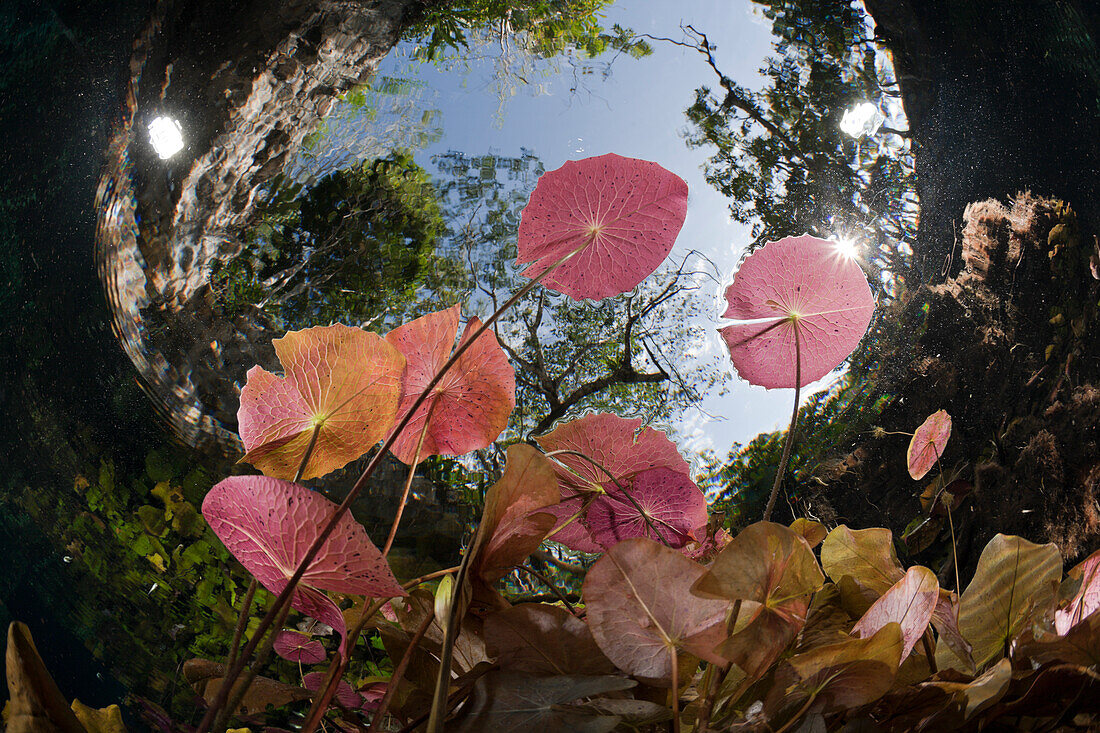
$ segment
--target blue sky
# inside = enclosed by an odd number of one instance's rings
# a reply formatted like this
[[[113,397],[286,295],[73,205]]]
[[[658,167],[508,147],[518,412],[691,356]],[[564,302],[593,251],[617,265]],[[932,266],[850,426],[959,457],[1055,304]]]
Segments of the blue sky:
[[[687,125],[684,113],[699,86],[716,86],[716,77],[703,58],[693,49],[655,42],[653,55],[639,60],[620,55],[614,62],[609,75],[592,74],[581,78],[579,90],[570,67],[564,63],[562,72],[530,75],[531,87],[518,89],[503,102],[493,77],[498,67],[495,47],[485,50],[486,57],[442,68],[410,63],[406,52],[390,56],[379,72],[406,77],[412,68],[425,85],[416,104],[423,109],[439,109],[443,136],[416,155],[426,165],[434,154],[455,150],[472,155],[491,153],[517,156],[523,147],[538,156],[549,171],[570,160],[612,152],[655,161],[686,179],[690,190],[688,218],[677,242],[677,251],[698,250],[713,259],[727,285],[741,253],[751,239],[745,227],[730,221],[725,199],[704,181],[702,167],[709,151],[688,149],[681,134]],[[682,38],[681,24],[690,24],[709,36],[719,67],[740,83],[753,89],[762,85],[758,70],[773,51],[769,23],[753,11],[750,0],[621,0],[606,10],[606,25],[617,23],[654,36]],[[723,457],[734,441],[744,442],[761,432],[785,426],[790,414],[792,391],[755,388],[736,377],[714,328],[709,328],[704,353],[721,355],[728,374],[726,395],[712,395],[703,404],[706,414],[690,409],[678,429],[687,447],[710,447]],[[699,295],[708,301],[702,309],[717,326],[722,304],[718,285]]]

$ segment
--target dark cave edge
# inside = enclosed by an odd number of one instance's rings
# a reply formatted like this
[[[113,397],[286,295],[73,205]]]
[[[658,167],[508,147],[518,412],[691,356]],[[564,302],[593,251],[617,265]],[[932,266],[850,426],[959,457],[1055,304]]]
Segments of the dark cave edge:
[[[1100,360],[1095,320],[1098,286],[1088,263],[1100,225],[1096,170],[1100,169],[1100,10],[1084,0],[1013,0],[995,4],[953,0],[865,0],[878,34],[893,52],[914,146],[921,210],[912,277],[904,299],[879,317],[897,337],[865,376],[886,405],[876,423],[887,431],[913,431],[931,412],[946,408],[956,423],[944,464],[975,485],[975,492],[955,516],[964,586],[986,542],[997,532],[1018,534],[1034,542],[1056,541],[1070,562],[1095,549],[1100,539],[1100,458],[1097,448]],[[936,473],[917,483],[907,475],[905,459],[908,437],[852,434],[805,495],[805,509],[829,520],[857,528],[887,525],[899,539],[905,526],[922,512],[918,496]],[[912,558],[941,568],[941,580],[952,579],[946,523],[935,544]]]

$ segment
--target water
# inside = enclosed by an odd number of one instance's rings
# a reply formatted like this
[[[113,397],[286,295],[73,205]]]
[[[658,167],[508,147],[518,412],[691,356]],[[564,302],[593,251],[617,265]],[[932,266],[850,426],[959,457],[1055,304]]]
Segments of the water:
[[[609,5],[605,28],[617,23],[649,35],[650,58],[610,50],[590,60],[572,47],[543,60],[487,31],[468,34],[471,47],[425,62],[428,36],[402,39],[402,18],[350,13],[340,26],[309,12],[309,3],[272,15],[259,2],[230,15],[213,3],[17,3],[0,10],[4,38],[0,104],[8,175],[0,183],[0,305],[3,309],[0,397],[4,446],[0,490],[0,622],[25,621],[63,693],[96,707],[122,702],[130,730],[153,729],[164,714],[180,725],[197,723],[195,699],[180,672],[191,657],[222,659],[248,579],[194,514],[207,490],[225,475],[243,472],[236,420],[238,392],[253,364],[280,371],[270,340],[286,330],[339,320],[384,332],[409,318],[461,300],[472,315],[521,282],[509,262],[517,215],[539,174],[569,160],[610,151],[660,162],[690,182],[690,214],[672,259],[683,268],[669,317],[640,322],[634,356],[638,372],[669,371],[671,385],[605,393],[575,407],[635,414],[675,434],[697,466],[785,420],[786,400],[739,383],[724,397],[725,356],[712,328],[721,290],[745,248],[760,233],[728,213],[729,200],[708,183],[701,168],[715,152],[684,114],[704,84],[722,98],[721,83],[680,21],[708,32],[715,64],[747,90],[760,89],[773,78],[756,72],[771,48],[770,22],[748,3]],[[399,577],[409,578],[453,564],[469,531],[470,507],[499,463],[434,461],[418,480],[393,559]],[[624,301],[573,306],[551,296],[555,315],[533,333],[558,342],[551,367],[581,364],[562,381],[561,397],[615,365]],[[916,215],[911,182],[870,191],[880,179],[868,171],[845,211],[820,221],[837,235],[865,238],[853,210]],[[380,545],[405,477],[399,466],[386,464],[354,512]],[[546,430],[549,405],[535,385],[519,406],[510,428],[515,437]],[[912,173],[907,142],[889,134],[853,147],[856,162],[888,149],[900,180]],[[909,253],[904,224],[866,245],[879,270],[883,251]],[[312,485],[338,501],[352,484],[361,462]],[[503,328],[519,344],[541,305],[534,297]],[[181,136],[182,149],[153,147],[149,126]],[[889,128],[906,124],[899,105],[878,100]],[[780,67],[807,83],[797,54]],[[281,662],[273,674],[293,679],[295,670]],[[832,385],[835,374],[807,392]]]

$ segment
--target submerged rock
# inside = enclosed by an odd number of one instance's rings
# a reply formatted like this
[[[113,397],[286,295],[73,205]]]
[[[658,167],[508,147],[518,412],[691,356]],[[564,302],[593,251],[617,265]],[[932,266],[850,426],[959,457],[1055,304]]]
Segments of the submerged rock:
[[[411,0],[376,0],[360,3],[313,0],[274,7],[268,2],[248,2],[229,11],[210,0],[162,5],[135,43],[126,106],[114,134],[97,194],[97,268],[111,307],[114,330],[157,408],[186,444],[233,453],[239,446],[235,432],[238,395],[247,369],[256,363],[275,368],[270,325],[258,310],[229,320],[217,311],[209,287],[211,264],[235,257],[264,191],[344,91],[365,82],[408,25],[419,4]],[[148,124],[162,114],[179,122],[185,148],[163,161],[149,144]]]
[[[945,473],[974,483],[974,493],[955,514],[961,567],[973,567],[979,551],[994,532],[1018,534],[1036,542],[1056,541],[1068,560],[1082,555],[1100,540],[1100,453],[1097,428],[1100,418],[1100,343],[1094,336],[1099,286],[1089,270],[1094,238],[1081,230],[1073,211],[1063,203],[1023,193],[1007,204],[989,200],[967,206],[958,252],[964,266],[956,277],[916,291],[881,317],[895,323],[901,336],[872,378],[876,396],[886,398],[876,424],[885,429],[850,438],[847,450],[830,458],[806,500],[812,514],[864,527],[887,523],[898,538],[908,522],[922,512],[917,497],[938,472],[917,483],[907,474],[905,457],[909,439],[888,432],[912,432],[929,415],[942,408],[953,416],[956,430],[941,459]]]

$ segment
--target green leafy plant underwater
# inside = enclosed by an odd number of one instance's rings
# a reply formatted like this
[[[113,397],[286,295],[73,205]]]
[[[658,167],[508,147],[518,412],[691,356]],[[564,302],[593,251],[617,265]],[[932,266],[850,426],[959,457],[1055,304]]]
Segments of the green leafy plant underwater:
[[[835,243],[806,236],[769,243],[746,259],[726,294],[730,323],[721,330],[738,373],[753,384],[796,390],[791,425],[763,520],[732,536],[714,527],[689,467],[667,435],[616,415],[590,414],[508,450],[504,474],[486,495],[482,516],[460,566],[402,584],[386,562],[402,512],[379,550],[347,511],[387,451],[410,467],[402,508],[417,465],[431,455],[460,455],[488,446],[504,430],[514,405],[515,376],[491,329],[498,316],[532,288],[545,285],[576,299],[597,299],[630,291],[667,257],[687,213],[687,184],[655,163],[607,155],[568,164],[541,177],[518,226],[518,259],[531,281],[483,323],[473,317],[459,339],[460,306],[426,315],[382,336],[340,324],[295,331],[274,342],[284,375],[253,368],[241,396],[240,430],[248,461],[265,475],[228,477],[209,492],[201,509],[210,527],[259,584],[278,596],[242,649],[238,648],[252,595],[245,597],[238,632],[224,666],[211,663],[201,691],[209,704],[198,730],[222,729],[263,684],[264,701],[281,705],[313,697],[303,730],[313,731],[327,718],[343,729],[457,731],[761,730],[838,729],[853,721],[873,730],[950,730],[999,725],[1057,725],[1067,708],[1095,690],[1100,651],[1100,552],[1064,576],[1058,548],[998,534],[986,547],[968,587],[942,588],[932,569],[900,565],[889,530],[832,528],[801,518],[789,526],[768,522],[797,430],[799,389],[840,365],[864,335],[875,307],[864,273]],[[547,541],[600,555],[588,569],[565,564],[583,580],[580,604],[557,588],[558,602],[511,604],[499,583]],[[393,660],[393,675],[354,688],[343,679],[358,638],[368,628]],[[941,411],[915,433],[908,453],[914,480],[931,471],[951,433],[950,417]],[[382,442],[340,506],[295,482],[339,469]],[[254,676],[272,650],[299,665],[327,663],[327,669],[303,675],[303,690]],[[292,608],[333,628],[340,642],[329,650],[308,634],[282,629]],[[959,505],[953,483],[930,496],[928,512],[950,512]],[[345,611],[336,601],[361,598]]]

